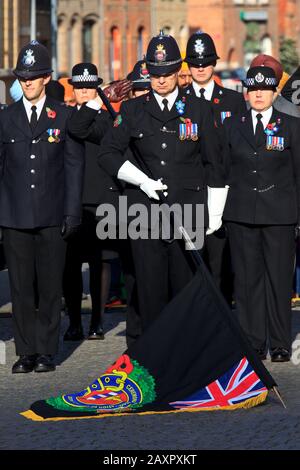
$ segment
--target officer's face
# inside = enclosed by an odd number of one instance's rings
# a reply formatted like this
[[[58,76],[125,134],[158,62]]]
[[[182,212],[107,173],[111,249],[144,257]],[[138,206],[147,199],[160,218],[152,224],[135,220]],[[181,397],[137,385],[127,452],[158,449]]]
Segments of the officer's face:
[[[192,76],[190,71],[189,69],[187,70],[180,70],[178,74],[178,86],[184,88],[185,88],[190,84],[192,83]]]
[[[249,89],[248,92],[248,97],[251,108],[258,112],[264,111],[271,107],[273,102],[274,96],[275,93],[273,89]]]
[[[97,91],[95,88],[74,88],[74,93],[76,101],[76,102],[78,105],[82,105],[83,103],[96,98],[98,96]]]
[[[26,99],[32,103],[32,105],[33,105],[39,101],[44,95],[45,97],[45,87],[47,83],[49,83],[51,76],[46,76],[48,77],[43,77],[35,78],[28,80],[23,79],[19,79],[22,90],[24,95]]]
[[[208,65],[201,67],[193,66],[189,66],[192,77],[194,81],[200,85],[205,85],[210,82],[213,76],[214,70],[214,66],[212,65]]]
[[[170,74],[161,76],[151,75],[150,74],[151,85],[152,89],[160,95],[162,96],[166,96],[172,92],[176,88],[178,79],[178,72],[177,72]]]

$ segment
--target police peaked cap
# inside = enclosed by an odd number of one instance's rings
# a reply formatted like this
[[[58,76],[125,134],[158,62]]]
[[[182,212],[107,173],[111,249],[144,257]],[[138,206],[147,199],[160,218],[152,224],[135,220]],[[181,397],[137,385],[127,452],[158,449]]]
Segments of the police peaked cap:
[[[139,60],[135,65],[132,71],[127,75],[127,79],[131,81],[133,85],[133,89],[149,89],[151,88],[151,84],[149,72],[147,68],[145,60]]]
[[[79,63],[72,67],[72,78],[67,81],[75,88],[97,88],[103,82],[102,78],[98,77],[98,70],[95,64],[89,63]]]
[[[33,41],[23,47],[19,53],[16,68],[12,71],[18,78],[26,80],[44,76],[52,73],[51,63],[51,59],[49,54],[47,48],[34,39]]]
[[[252,67],[248,70],[246,78],[243,82],[244,86],[249,89],[249,88],[260,89],[268,89],[272,88],[276,89],[278,84],[278,80],[276,77],[275,71],[270,67],[264,66],[255,66],[257,67]]]
[[[161,30],[160,34],[152,38],[149,43],[147,50],[146,57],[146,64],[150,75],[164,75],[172,73],[180,69],[182,60],[179,48],[177,43],[175,39],[170,35],[165,35]]]
[[[186,52],[186,56],[184,60],[186,62],[190,65],[198,66],[204,66],[214,62],[220,57],[217,54],[214,42],[212,38],[209,34],[203,32],[199,32],[193,34],[189,39],[187,45]]]

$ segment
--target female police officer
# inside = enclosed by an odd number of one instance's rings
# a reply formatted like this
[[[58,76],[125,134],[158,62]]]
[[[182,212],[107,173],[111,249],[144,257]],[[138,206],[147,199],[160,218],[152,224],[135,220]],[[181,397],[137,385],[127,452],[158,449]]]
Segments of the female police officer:
[[[225,120],[224,126],[230,190],[223,217],[227,221],[234,274],[235,297],[239,321],[254,347],[262,359],[266,357],[267,333],[272,362],[284,362],[289,360],[291,337],[291,308],[290,304],[295,250],[295,227],[299,219],[300,195],[300,157],[298,148],[299,124],[298,120],[274,109],[272,103],[276,89],[277,81],[273,69],[263,66],[249,68],[245,82],[248,92],[251,109],[244,115]]]

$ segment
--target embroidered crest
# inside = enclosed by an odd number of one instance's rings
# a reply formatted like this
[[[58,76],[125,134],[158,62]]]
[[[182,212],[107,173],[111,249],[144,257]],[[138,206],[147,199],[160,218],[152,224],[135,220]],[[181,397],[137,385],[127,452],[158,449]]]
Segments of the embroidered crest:
[[[199,58],[203,58],[203,54],[205,50],[205,46],[202,40],[203,39],[198,39],[195,41],[194,48],[195,52],[198,54]]]
[[[258,83],[262,83],[263,82],[265,78],[264,76],[260,71],[255,77],[255,81]]]
[[[28,67],[29,67],[33,66],[36,61],[35,58],[33,54],[33,50],[29,49],[27,49],[25,54],[22,59],[22,64]]]
[[[155,58],[157,62],[161,62],[165,61],[166,57],[166,51],[163,44],[158,44],[155,53]]]
[[[141,64],[140,73],[140,78],[147,80],[150,78],[150,75],[146,66],[146,63],[145,62]]]
[[[56,112],[50,108],[48,107],[46,107],[46,110],[48,118],[53,119],[56,117]]]

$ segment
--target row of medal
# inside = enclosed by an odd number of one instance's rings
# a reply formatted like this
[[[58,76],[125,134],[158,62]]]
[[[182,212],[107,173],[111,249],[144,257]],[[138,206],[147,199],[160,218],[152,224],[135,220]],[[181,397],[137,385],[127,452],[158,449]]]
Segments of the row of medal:
[[[189,119],[185,119],[185,123],[179,124],[179,138],[181,141],[188,140],[196,141],[199,139],[198,132],[198,124],[196,123],[192,123]]]
[[[58,143],[60,142],[59,133],[60,135],[60,129],[48,129],[47,132],[49,136],[48,138],[48,142],[53,143],[53,142]]]
[[[280,137],[269,135],[267,135],[266,145],[266,149],[268,150],[272,150],[283,151],[284,149],[284,137]]]

